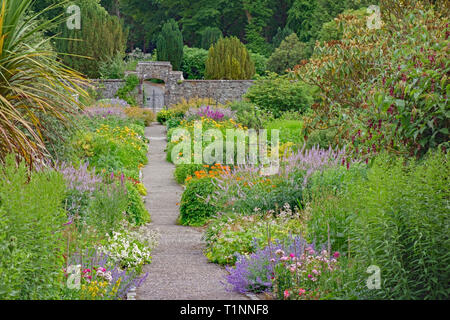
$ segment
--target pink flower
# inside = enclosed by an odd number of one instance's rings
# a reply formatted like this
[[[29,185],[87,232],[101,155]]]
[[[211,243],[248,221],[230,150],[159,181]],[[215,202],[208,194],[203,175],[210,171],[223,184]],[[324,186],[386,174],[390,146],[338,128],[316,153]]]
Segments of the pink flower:
[[[313,273],[316,275],[320,273],[315,269],[313,269],[312,272]]]
[[[310,278],[314,277],[310,274],[308,274],[308,278],[312,279]]]
[[[301,288],[300,288],[298,293],[300,297],[302,295],[307,291],[305,290]]]
[[[294,258],[295,256],[292,252],[290,255],[291,258]]]
[[[288,256],[284,256],[280,258],[280,261],[285,261],[289,260],[289,257]]]
[[[285,290],[284,293],[284,297],[285,299],[289,298],[290,294],[288,290]]]
[[[337,250],[333,255],[333,257],[338,258],[340,257],[340,254]]]

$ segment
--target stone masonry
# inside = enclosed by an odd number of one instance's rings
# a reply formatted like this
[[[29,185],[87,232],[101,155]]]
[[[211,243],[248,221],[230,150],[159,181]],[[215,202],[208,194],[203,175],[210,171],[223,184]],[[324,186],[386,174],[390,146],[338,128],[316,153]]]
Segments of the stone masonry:
[[[165,81],[164,104],[169,107],[184,99],[197,98],[211,98],[220,103],[224,103],[242,99],[242,97],[253,83],[253,80],[184,80],[182,71],[173,71],[170,62],[139,62],[135,74],[140,78],[140,84],[138,90],[139,95],[142,95],[144,81],[147,79],[159,79]],[[113,98],[120,87],[124,84],[124,80],[93,80],[101,97],[104,98]],[[142,102],[142,99],[137,100]]]

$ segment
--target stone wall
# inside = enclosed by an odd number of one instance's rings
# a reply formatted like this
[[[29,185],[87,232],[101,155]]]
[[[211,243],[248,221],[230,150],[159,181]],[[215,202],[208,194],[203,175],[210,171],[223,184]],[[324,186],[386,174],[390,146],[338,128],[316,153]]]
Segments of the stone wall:
[[[151,78],[163,80],[165,82],[164,105],[169,107],[183,99],[197,98],[211,98],[220,103],[224,103],[242,99],[242,97],[253,83],[253,80],[184,80],[182,71],[173,71],[170,62],[139,62],[135,74],[140,78],[140,84],[138,90],[138,101],[142,101],[142,90],[144,81]],[[114,97],[118,89],[124,85],[125,81],[123,80],[110,79],[106,80],[97,79],[92,81],[98,92],[100,97],[106,99]]]
[[[119,79],[94,79],[90,81],[92,81],[92,85],[95,87],[98,94],[99,99],[110,99],[115,98],[115,95],[120,88],[125,84],[125,80]]]
[[[166,84],[166,92],[169,91],[168,96],[168,100],[166,100],[166,105],[170,106],[178,102],[183,98],[188,100],[188,99],[196,97],[201,98],[211,98],[222,104],[237,100],[241,100],[243,95],[247,92],[248,88],[253,84],[253,80],[186,80],[177,83],[173,83],[168,87]]]

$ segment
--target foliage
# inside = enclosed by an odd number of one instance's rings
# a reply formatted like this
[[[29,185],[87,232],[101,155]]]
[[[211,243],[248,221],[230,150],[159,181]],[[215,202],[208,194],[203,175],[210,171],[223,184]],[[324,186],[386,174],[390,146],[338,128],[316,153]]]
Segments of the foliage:
[[[279,47],[275,49],[275,50],[270,57],[267,62],[268,70],[275,72],[279,74],[284,74],[287,70],[292,68],[306,58],[305,49],[305,44],[299,41],[298,36],[294,33],[285,38],[281,43]]]
[[[132,74],[126,77],[125,85],[118,89],[116,96],[120,99],[124,100],[129,104],[133,106],[136,106],[137,104],[136,100],[132,94],[131,94],[139,83],[139,79],[136,75]]]
[[[253,62],[255,66],[255,70],[256,74],[254,75],[258,75],[262,76],[265,75],[267,68],[267,63],[268,59],[266,56],[256,53],[249,51],[250,57]]]
[[[186,183],[186,188],[182,196],[180,204],[180,223],[183,225],[200,226],[205,224],[205,223],[216,211],[215,207],[209,201],[215,187],[210,177],[203,177],[205,178],[192,179]]]
[[[274,49],[278,48],[283,40],[290,35],[294,33],[294,31],[289,28],[290,27],[286,26],[283,28],[278,27],[277,32],[275,35],[272,39],[272,44]]]
[[[213,45],[221,38],[223,37],[222,32],[219,28],[215,27],[207,27],[201,31],[201,48],[208,50]]]
[[[335,252],[332,257],[327,250],[323,249],[319,254],[313,246],[306,246],[306,243],[297,238],[294,241],[294,248],[288,256],[282,249],[275,250],[276,256],[273,263],[274,293],[278,300],[316,300],[328,292],[322,292],[320,285],[322,278],[326,281],[337,268],[337,260],[341,253]]]
[[[79,105],[73,95],[78,94],[82,97],[88,94],[80,87],[85,84],[83,78],[57,61],[56,55],[51,49],[51,38],[43,38],[42,33],[49,28],[55,25],[56,21],[40,21],[40,14],[33,14],[29,11],[32,0],[9,0],[2,2],[0,14],[0,38],[4,40],[0,44],[0,65],[2,69],[0,83],[0,132],[0,162],[3,162],[7,154],[14,153],[18,160],[23,159],[30,163],[37,158],[43,159],[48,156],[45,147],[57,132],[50,132],[53,128],[71,120],[68,114],[73,114]],[[45,127],[52,122],[54,126]]]
[[[434,149],[440,145],[450,148],[450,118],[448,94],[450,93],[450,82],[447,76],[450,70],[450,63],[447,58],[447,50],[449,43],[448,37],[450,30],[447,19],[440,20],[438,14],[432,11],[425,14],[411,14],[406,17],[411,22],[408,31],[409,36],[407,40],[396,41],[391,44],[390,66],[383,69],[378,75],[373,97],[369,102],[371,106],[365,116],[368,124],[360,123],[360,134],[356,139],[354,147],[363,150],[370,148],[376,151],[385,149],[406,154],[420,156],[426,153],[430,148]],[[403,32],[398,32],[394,35],[399,40],[403,38]]]
[[[176,166],[174,173],[175,180],[180,184],[184,184],[186,180],[187,177],[192,176],[194,175],[196,171],[198,171],[202,170],[203,166],[204,165],[198,164],[180,164]]]
[[[127,116],[132,119],[141,120],[144,122],[145,126],[149,126],[155,121],[155,117],[154,113],[150,110],[144,108],[136,107],[129,107],[124,110],[124,111]]]
[[[109,233],[117,229],[124,218],[127,207],[127,194],[124,186],[116,183],[112,183],[99,186],[99,188],[94,191],[92,199],[89,203],[86,217],[82,217],[78,223],[82,226],[84,221],[90,226],[94,227],[97,232],[102,235]]]
[[[354,267],[341,272],[342,277],[346,277],[348,272],[353,278],[347,285],[334,278],[334,296],[383,299],[442,299],[448,295],[448,289],[444,284],[448,275],[447,265],[449,261],[449,255],[445,247],[440,244],[446,242],[446,229],[450,223],[444,209],[448,206],[448,153],[439,152],[428,154],[422,162],[408,161],[405,167],[405,159],[379,155],[367,174],[345,173],[342,180],[342,172],[332,172],[321,177],[316,186],[322,185],[326,188],[317,188],[317,197],[311,203],[311,214],[313,218],[310,237],[324,238],[326,225],[330,225],[331,232],[330,237],[334,247],[342,247],[345,253],[353,259]],[[360,284],[366,281],[365,271],[371,265],[377,265],[382,271],[380,290],[370,290]]]
[[[122,269],[118,264],[113,262],[114,257],[100,252],[97,248],[85,250],[84,252],[72,254],[68,260],[69,265],[80,265],[80,270],[81,278],[79,290],[64,288],[63,294],[65,299],[100,300],[122,299],[126,298],[127,294],[132,287],[139,287],[143,282],[147,278],[148,274],[141,276],[133,270],[127,269]],[[63,269],[66,277],[69,277],[68,270]]]
[[[273,117],[270,111],[263,110],[254,104],[242,100],[233,102],[228,106],[236,113],[235,115],[236,121],[249,128],[258,129],[263,129],[265,121],[270,121]]]
[[[99,73],[102,79],[123,79],[125,76],[125,71],[126,67],[122,53],[117,53],[112,57],[108,58],[108,60],[99,62]]]
[[[205,65],[208,54],[208,51],[200,48],[190,48],[184,45],[183,52],[183,61],[181,67],[181,71],[183,71],[184,77],[186,79],[203,79],[205,72]]]
[[[206,65],[205,77],[208,79],[215,79],[238,80],[251,79],[255,72],[255,66],[246,47],[235,37],[231,37],[227,38],[222,38],[214,45],[209,50]]]
[[[12,156],[7,156],[5,165],[0,168],[0,251],[1,255],[0,264],[0,298],[5,299],[59,299],[60,282],[62,277],[61,267],[63,263],[62,251],[64,247],[64,241],[61,235],[63,225],[67,220],[62,205],[65,192],[65,186],[62,175],[53,171],[29,173],[23,161],[17,167]]]
[[[173,70],[180,70],[183,59],[183,37],[179,28],[178,24],[174,19],[170,19],[163,25],[161,33],[158,38],[157,43],[157,53],[159,61],[168,61],[172,64]]]
[[[82,28],[72,30],[67,27],[66,23],[62,23],[59,31],[61,34],[56,43],[57,50],[61,55],[62,61],[67,65],[91,78],[97,78],[100,76],[99,69],[102,62],[107,62],[115,56],[119,55],[123,56],[127,39],[127,34],[122,23],[118,17],[108,15],[107,11],[95,0],[75,0],[72,4],[79,6],[81,10],[82,24]]]
[[[301,81],[291,81],[284,77],[278,77],[272,74],[269,79],[265,79],[257,80],[255,84],[249,88],[247,92],[244,96],[248,101],[256,105],[264,110],[272,112],[275,117],[279,117],[283,111],[294,110],[292,111],[306,112],[312,103],[311,89]]]
[[[151,263],[151,251],[158,245],[159,235],[157,232],[148,230],[147,228],[143,227],[132,230],[123,227],[117,232],[113,232],[112,235],[107,237],[105,245],[99,247],[99,253],[107,254],[114,264],[118,264],[122,268],[130,269],[138,274],[141,273],[143,265]]]
[[[127,199],[128,205],[126,211],[129,221],[135,225],[139,226],[144,224],[150,221],[150,216],[142,200],[141,195],[137,186],[131,182],[127,181],[125,184],[127,192]]]
[[[272,121],[266,123],[265,128],[268,133],[268,138],[270,141],[271,135],[271,130],[279,130],[279,135],[280,143],[284,143],[291,142],[299,146],[303,144],[303,136],[302,134],[303,130],[303,126],[302,121],[296,120],[283,120],[280,119]]]
[[[217,107],[222,107],[222,105],[216,103],[213,99],[209,98],[192,98],[188,100],[182,98],[181,101],[174,105],[169,109],[164,109],[157,113],[157,121],[164,124],[171,119],[175,119],[178,126],[179,124],[189,110],[197,109],[203,106],[214,105],[219,106]]]
[[[448,116],[443,108],[447,98],[444,92],[448,78],[440,76],[449,68],[445,58],[445,47],[448,42],[445,16],[445,11],[440,11],[438,5],[432,8],[426,2],[420,3],[408,1],[400,7],[396,1],[383,1],[382,14],[387,17],[385,24],[380,30],[364,28],[366,18],[354,11],[347,12],[337,17],[337,22],[343,26],[342,40],[319,43],[311,60],[303,66],[297,68],[296,74],[305,81],[319,87],[319,98],[313,107],[314,113],[305,119],[306,136],[316,130],[335,131],[334,145],[349,145],[349,152],[355,157],[368,159],[384,149],[394,153],[423,155],[429,149],[448,142]]]
[[[268,245],[274,239],[287,239],[293,234],[302,234],[305,230],[303,223],[298,211],[293,212],[290,207],[287,205],[275,214],[274,212],[264,213],[258,213],[254,215],[244,216],[233,213],[220,216],[212,220],[205,233],[206,247],[205,256],[212,262],[227,265],[233,265],[236,261],[237,256],[241,255],[254,253],[258,248],[262,248]]]
[[[381,290],[365,294],[379,298],[412,299],[445,299],[449,292],[445,283],[449,276],[448,272],[449,254],[444,245],[449,224],[448,216],[445,212],[448,205],[449,153],[438,152],[429,156],[423,163],[417,164],[413,162],[405,169],[401,158],[390,164],[386,158],[380,157],[368,175],[367,180],[356,184],[350,191],[349,197],[353,214],[359,212],[353,224],[353,230],[350,247],[355,258],[360,261],[363,269],[372,264],[379,266],[383,272]]]
[[[105,119],[104,123],[99,122],[99,118],[94,118],[91,131],[81,132],[73,139],[74,146],[79,159],[87,161],[99,171],[103,170],[109,174],[120,171],[126,175],[137,179],[139,175],[139,168],[148,161],[146,155],[148,148],[144,137],[143,126],[134,124],[127,120],[123,120],[122,126],[118,124],[118,119],[115,115],[111,115]],[[107,108],[100,108],[108,112],[112,112]]]

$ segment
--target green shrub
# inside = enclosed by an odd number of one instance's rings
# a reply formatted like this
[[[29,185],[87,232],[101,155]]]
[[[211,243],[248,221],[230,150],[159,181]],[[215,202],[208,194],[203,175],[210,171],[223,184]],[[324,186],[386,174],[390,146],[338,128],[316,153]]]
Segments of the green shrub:
[[[138,189],[131,182],[127,181],[125,184],[127,191],[127,200],[128,204],[126,210],[127,215],[129,222],[130,222],[136,225],[142,225],[150,221],[150,215],[145,206],[140,193]]]
[[[123,55],[122,53],[118,53],[106,61],[104,61],[100,62],[99,67],[99,72],[102,79],[123,79],[125,76],[125,70],[126,68]]]
[[[200,226],[205,224],[205,223],[210,217],[216,213],[216,209],[210,202],[211,195],[213,194],[215,188],[211,178],[203,178],[201,179],[193,179],[186,184],[186,188],[182,196],[180,207],[180,220],[181,224],[186,225]]]
[[[287,69],[290,69],[299,64],[302,60],[307,58],[306,47],[304,43],[300,42],[296,34],[292,33],[283,40],[278,48],[274,51],[270,57],[267,62],[267,66],[270,71],[275,72],[279,74],[285,74]]]
[[[191,48],[187,46],[184,46],[183,51],[183,61],[181,66],[181,70],[183,73],[185,79],[204,79],[205,71],[205,65],[208,54],[207,50],[199,48]]]
[[[277,32],[273,38],[272,39],[272,44],[274,48],[274,49],[278,48],[283,40],[294,32],[294,31],[287,26],[286,26],[282,29],[279,27],[278,26]]]
[[[268,58],[263,55],[249,51],[251,60],[252,60],[255,66],[255,69],[256,75],[260,75],[261,76],[265,75],[265,74],[267,70],[267,64]]]
[[[62,207],[65,190],[65,183],[61,175],[53,171],[34,172],[29,175],[26,166],[22,162],[17,168],[13,156],[8,156],[5,166],[0,167],[0,299],[58,299],[63,279],[62,269],[64,261],[62,254],[65,244],[61,231],[67,218]]]
[[[248,90],[244,97],[253,103],[265,110],[273,113],[275,117],[279,117],[283,111],[297,111],[303,113],[307,111],[312,103],[312,90],[303,83],[299,81],[291,81],[283,77],[279,77],[272,75],[267,79],[263,79],[259,80],[252,86]]]
[[[263,129],[266,121],[270,121],[274,117],[270,112],[263,110],[254,104],[242,100],[240,101],[235,101],[228,106],[232,109],[231,110],[236,112],[235,117],[236,117],[236,121],[249,128],[258,129]]]
[[[128,76],[127,75],[125,85],[118,90],[116,94],[116,98],[117,97],[124,100],[129,104],[132,106],[136,106],[137,104],[136,100],[132,94],[131,94],[139,83],[139,79],[136,75],[132,74]]]
[[[175,180],[180,184],[184,184],[187,177],[189,176],[193,176],[195,171],[198,171],[203,169],[203,165],[199,164],[181,164],[176,166],[174,173]]]
[[[211,79],[238,80],[251,79],[255,73],[255,66],[246,47],[242,44],[238,38],[234,37],[222,38],[214,45],[209,49],[208,56],[206,63],[206,68],[205,79]]]

